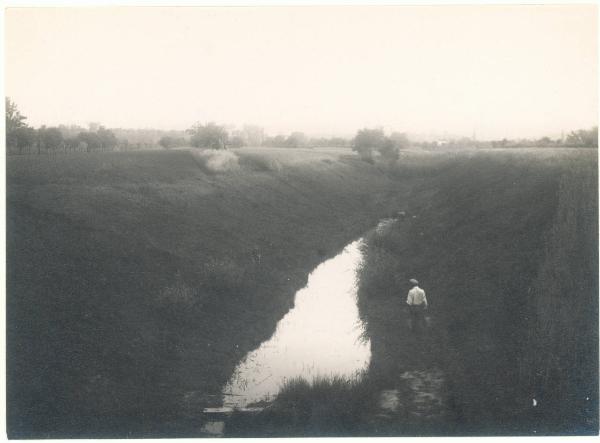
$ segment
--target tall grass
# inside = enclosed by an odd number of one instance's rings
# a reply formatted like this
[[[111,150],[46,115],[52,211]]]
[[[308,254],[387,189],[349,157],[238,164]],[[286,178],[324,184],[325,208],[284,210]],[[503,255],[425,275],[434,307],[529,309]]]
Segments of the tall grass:
[[[432,168],[406,201],[408,217],[384,233],[371,235],[365,245],[363,266],[360,271],[359,306],[371,340],[373,353],[372,368],[393,379],[395,371],[420,362],[411,351],[412,342],[403,337],[403,308],[409,278],[418,277],[427,292],[436,333],[428,364],[438,364],[446,372],[448,405],[458,433],[533,432],[541,419],[556,426],[545,428],[547,432],[588,432],[597,430],[597,280],[597,196],[596,161],[594,154],[571,151],[548,154],[488,152],[426,160]],[[547,408],[532,409],[534,395],[544,398]],[[398,173],[401,178],[406,172],[400,167]],[[552,389],[559,382],[557,393]]]
[[[364,417],[373,410],[374,395],[369,381],[363,378],[364,375],[348,378],[336,376],[316,378],[310,382],[302,378],[295,378],[285,382],[273,403],[257,416],[247,417],[242,414],[235,415],[227,424],[226,432],[228,436],[344,436],[361,434],[365,426]]]
[[[558,194],[558,206],[552,227],[545,235],[544,256],[538,275],[533,283],[530,296],[535,302],[535,314],[521,369],[520,380],[531,397],[535,399],[548,431],[563,432],[585,432],[598,427],[598,222],[597,165],[585,158],[575,158],[565,162],[561,176]]]

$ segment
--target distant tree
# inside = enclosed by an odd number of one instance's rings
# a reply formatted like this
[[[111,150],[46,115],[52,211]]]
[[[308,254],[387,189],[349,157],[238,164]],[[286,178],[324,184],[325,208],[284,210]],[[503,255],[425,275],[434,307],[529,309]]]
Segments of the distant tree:
[[[170,149],[174,147],[175,147],[175,140],[173,137],[167,136],[162,136],[159,141],[159,145],[165,149]]]
[[[306,147],[308,143],[308,140],[305,134],[301,132],[292,132],[289,137],[285,140],[285,145],[289,147],[296,148]]]
[[[598,129],[599,128],[595,127],[589,130],[581,129],[576,131],[572,131],[566,138],[566,145],[574,147],[598,147]]]
[[[73,151],[77,151],[80,147],[80,140],[76,137],[67,137],[69,138],[65,138],[64,142],[66,150],[73,152]]]
[[[27,118],[20,113],[16,105],[9,97],[5,97],[5,126],[7,134],[17,129],[18,128],[26,126],[26,123],[24,122]]]
[[[48,128],[44,126],[38,129],[38,152],[39,154],[42,148],[47,152],[55,152],[59,150],[63,145],[64,140],[63,136],[61,132],[58,128],[54,127]]]
[[[26,117],[20,114],[16,104],[8,97],[5,97],[5,120],[6,142],[7,149],[16,149],[18,144],[16,130],[27,126],[25,122]]]
[[[38,139],[38,135],[35,129],[27,126],[23,126],[17,128],[12,131],[12,136],[14,137],[15,143],[14,145],[18,150],[21,155],[25,149],[29,150],[34,147]]]
[[[240,135],[235,135],[237,136],[233,136],[230,141],[230,146],[234,147],[235,148],[239,148],[245,146],[246,144],[244,140]]]
[[[265,138],[262,144],[263,146],[274,147],[286,147],[286,143],[287,139],[284,135],[278,135],[273,137],[269,136]]]
[[[358,131],[353,141],[353,150],[357,152],[362,159],[372,161],[373,157],[373,152],[376,151],[385,146],[386,140],[383,129],[379,128],[373,129],[366,128]]]
[[[184,138],[182,137],[177,137],[166,135],[159,140],[159,145],[165,149],[169,149],[177,147],[185,146],[186,142]]]
[[[390,136],[389,139],[393,142],[393,146],[398,149],[403,150],[401,149],[406,149],[409,147],[410,143],[408,136],[404,133],[397,132],[393,132]]]
[[[112,131],[107,129],[100,125],[96,133],[100,141],[102,150],[113,150],[118,143],[118,139]]]
[[[79,142],[85,144],[85,150],[88,152],[101,150],[102,146],[102,141],[96,133],[92,132],[82,132],[78,134],[77,138]]]
[[[386,138],[378,149],[378,150],[381,155],[383,160],[387,163],[391,163],[396,162],[399,158],[399,149],[395,142],[390,138]]]
[[[225,149],[228,143],[228,132],[224,127],[211,122],[204,125],[197,123],[188,131],[191,135],[190,142],[192,146],[196,147],[216,149]]]

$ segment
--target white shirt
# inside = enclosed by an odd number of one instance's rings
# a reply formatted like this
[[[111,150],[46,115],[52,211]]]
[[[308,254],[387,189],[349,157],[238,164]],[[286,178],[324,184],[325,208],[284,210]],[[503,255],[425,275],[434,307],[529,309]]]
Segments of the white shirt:
[[[409,291],[406,303],[412,306],[423,305],[427,306],[427,300],[425,295],[425,291],[416,286]]]

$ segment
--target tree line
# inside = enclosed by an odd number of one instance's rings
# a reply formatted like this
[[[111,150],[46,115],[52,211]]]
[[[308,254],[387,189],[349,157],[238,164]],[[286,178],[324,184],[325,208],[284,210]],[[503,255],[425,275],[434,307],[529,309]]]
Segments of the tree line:
[[[401,150],[411,147],[430,150],[445,149],[481,148],[556,147],[598,147],[598,134],[597,127],[572,131],[565,137],[554,139],[547,137],[532,139],[478,141],[467,137],[445,140],[419,142],[411,141],[405,133],[396,132],[386,135],[382,128],[364,128],[359,130],[353,138],[335,137],[310,137],[298,130],[287,135],[268,136],[262,127],[254,125],[244,125],[241,129],[211,122],[195,124],[186,131],[166,131],[154,129],[128,129],[116,128],[108,129],[98,123],[92,123],[86,128],[74,125],[66,126],[33,128],[26,123],[27,117],[21,114],[14,102],[8,96],[5,100],[6,124],[6,145],[8,154],[68,152],[85,152],[158,148],[169,149],[184,147],[215,149],[237,148],[252,146],[300,148],[330,147],[351,148],[364,160],[372,162],[378,157],[387,162],[397,160]]]
[[[80,151],[84,152],[113,150],[120,142],[112,131],[99,125],[95,130],[82,131],[72,135],[67,135],[58,127],[48,127],[44,125],[36,129],[30,126],[26,122],[27,117],[21,114],[16,105],[10,98],[5,98],[6,145],[8,153],[16,153],[20,154],[29,153],[71,152]]]

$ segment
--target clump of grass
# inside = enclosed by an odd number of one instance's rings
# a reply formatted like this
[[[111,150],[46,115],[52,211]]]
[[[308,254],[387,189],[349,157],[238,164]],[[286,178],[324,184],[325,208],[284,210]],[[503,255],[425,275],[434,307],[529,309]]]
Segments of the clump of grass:
[[[368,380],[359,376],[348,378],[337,376],[318,377],[310,382],[303,378],[294,378],[285,382],[273,403],[257,416],[249,417],[239,414],[233,416],[226,429],[227,435],[262,436],[331,436],[357,435],[364,424],[363,416],[372,409],[373,391]]]
[[[237,155],[231,151],[206,149],[202,150],[193,149],[191,152],[198,165],[207,172],[212,173],[219,173],[223,172],[236,171],[240,169],[239,160]]]

